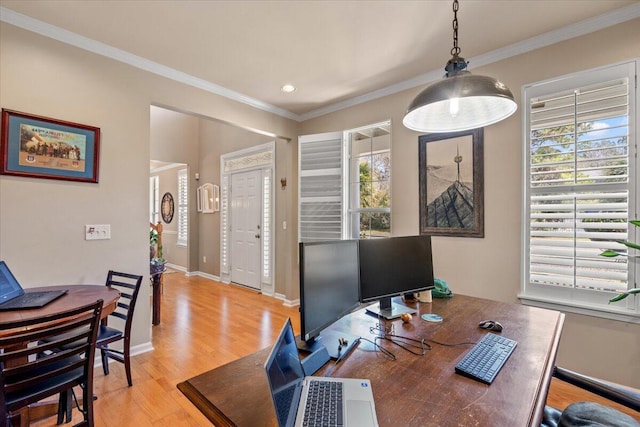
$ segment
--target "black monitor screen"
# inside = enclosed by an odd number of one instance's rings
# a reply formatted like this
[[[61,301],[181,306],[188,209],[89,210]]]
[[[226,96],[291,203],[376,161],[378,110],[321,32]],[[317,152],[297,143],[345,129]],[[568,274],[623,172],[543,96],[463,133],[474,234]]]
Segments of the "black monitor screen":
[[[409,236],[362,240],[359,245],[361,297],[363,302],[378,300],[407,293],[416,292],[432,289],[434,285],[431,245],[431,236]]]
[[[300,290],[301,336],[304,341],[310,341],[319,335],[321,331],[355,308],[359,306],[359,285],[358,240],[340,240],[338,241],[300,243]]]

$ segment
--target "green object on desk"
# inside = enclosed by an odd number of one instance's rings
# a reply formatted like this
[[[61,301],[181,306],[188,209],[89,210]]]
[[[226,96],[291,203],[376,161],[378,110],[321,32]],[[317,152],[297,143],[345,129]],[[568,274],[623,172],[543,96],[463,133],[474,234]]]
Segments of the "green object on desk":
[[[434,279],[435,288],[431,291],[434,298],[449,298],[453,297],[453,294],[444,280],[437,278]]]

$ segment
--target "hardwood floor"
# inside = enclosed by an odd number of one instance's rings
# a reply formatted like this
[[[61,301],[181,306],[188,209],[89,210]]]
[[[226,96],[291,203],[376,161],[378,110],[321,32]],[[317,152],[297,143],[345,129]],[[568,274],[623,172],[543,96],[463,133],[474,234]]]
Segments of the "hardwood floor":
[[[95,370],[94,391],[98,398],[94,403],[96,427],[194,426],[206,426],[210,424],[176,387],[177,383],[211,369],[271,345],[287,316],[292,319],[295,331],[299,334],[299,319],[297,307],[284,307],[282,301],[233,285],[228,285],[197,277],[188,278],[179,272],[165,275],[161,324],[152,328],[153,351],[132,357],[133,387],[127,387],[123,364],[110,363],[110,375],[105,377],[100,366]],[[590,394],[554,380],[551,387],[548,402],[562,409],[570,402],[588,400]],[[31,424],[35,426],[55,426],[55,416]],[[78,422],[82,416],[74,410],[74,421]]]

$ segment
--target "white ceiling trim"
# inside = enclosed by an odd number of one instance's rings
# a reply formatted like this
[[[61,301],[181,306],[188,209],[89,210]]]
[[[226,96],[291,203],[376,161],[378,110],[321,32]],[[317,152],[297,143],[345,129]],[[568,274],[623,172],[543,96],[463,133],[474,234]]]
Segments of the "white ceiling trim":
[[[130,53],[16,12],[0,5],[0,20],[7,23],[91,52],[132,66],[227,98],[271,113],[300,122],[360,104],[432,82],[443,76],[443,70],[434,70],[405,81],[362,95],[299,115],[240,93]],[[593,32],[640,17],[640,2],[632,5],[553,31],[469,59],[471,68],[486,65],[569,39]]]
[[[132,66],[221,96],[225,97],[280,116],[299,121],[299,116],[288,111],[213,83],[163,65],[128,52],[94,40],[61,28],[16,12],[4,7],[0,7],[0,21],[5,22],[30,31],[53,39]]]

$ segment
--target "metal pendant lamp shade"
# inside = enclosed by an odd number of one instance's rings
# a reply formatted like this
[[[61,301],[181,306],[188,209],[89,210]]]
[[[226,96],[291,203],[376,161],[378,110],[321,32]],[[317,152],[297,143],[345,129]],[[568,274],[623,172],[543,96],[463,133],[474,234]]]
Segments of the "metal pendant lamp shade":
[[[460,50],[457,43],[457,19],[458,1],[454,0],[454,46],[451,51],[453,56],[448,62],[445,68],[447,72],[446,77],[423,90],[410,105],[402,122],[407,128],[417,131],[435,133],[453,132],[478,128],[498,122],[512,115],[517,109],[517,105],[511,92],[504,84],[493,78],[486,76],[474,75],[465,70],[467,63],[463,58],[459,56]]]
[[[408,128],[416,131],[429,132],[452,132],[478,128],[498,122],[512,115],[517,109],[517,105],[510,90],[503,84],[494,78],[486,76],[474,75],[467,72],[463,72],[444,79],[424,89],[411,103],[403,120],[403,124]]]

